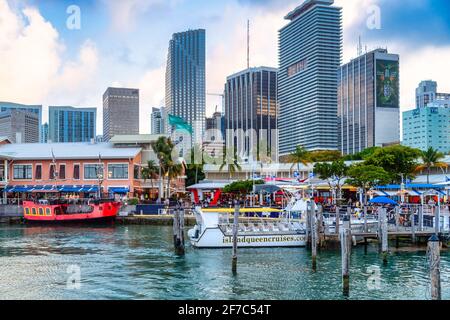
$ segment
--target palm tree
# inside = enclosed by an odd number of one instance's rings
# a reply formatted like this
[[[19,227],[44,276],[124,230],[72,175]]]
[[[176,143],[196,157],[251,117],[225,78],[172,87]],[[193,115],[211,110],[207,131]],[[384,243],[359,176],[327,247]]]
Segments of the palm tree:
[[[164,192],[163,181],[163,177],[168,177],[170,168],[173,164],[172,157],[172,153],[175,147],[175,145],[170,138],[165,137],[161,137],[150,145],[155,153],[159,163],[158,173],[160,182],[159,181],[160,187],[158,200],[160,201],[161,197]]]
[[[152,190],[154,186],[153,184],[153,180],[157,177],[159,170],[159,168],[154,160],[150,160],[147,164],[147,167],[142,168],[141,173],[144,183],[148,180],[150,180],[151,184],[151,185]]]
[[[429,184],[429,177],[431,172],[431,168],[446,168],[447,164],[443,162],[439,161],[441,160],[445,157],[444,154],[430,147],[425,151],[421,151],[420,157],[421,157],[423,164],[418,166],[416,170],[421,171],[426,170],[427,172],[427,184]]]
[[[228,168],[229,176],[230,181],[232,179],[232,175],[236,173],[237,172],[242,170],[237,154],[233,147],[228,149],[224,148],[224,160],[219,169],[221,172],[226,167]]]
[[[295,151],[291,153],[288,157],[288,161],[293,164],[292,168],[293,167],[297,164],[297,169],[300,174],[300,164],[302,164],[306,166],[311,163],[310,162],[310,152],[305,149],[304,147],[300,145],[296,147]]]

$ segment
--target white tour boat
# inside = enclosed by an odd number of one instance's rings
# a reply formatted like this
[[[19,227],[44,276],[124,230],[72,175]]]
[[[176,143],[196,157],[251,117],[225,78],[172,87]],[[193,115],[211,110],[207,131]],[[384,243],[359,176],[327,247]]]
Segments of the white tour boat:
[[[268,208],[241,208],[240,214],[268,216],[271,213],[279,213],[280,217],[276,219],[250,218],[241,218],[238,231],[238,247],[301,247],[306,246],[306,235],[304,223],[301,219],[301,213],[297,219],[292,219],[291,212]],[[231,248],[233,244],[233,218],[234,208],[203,208],[197,207],[195,210],[197,224],[193,229],[189,230],[188,234],[191,244],[197,248]]]

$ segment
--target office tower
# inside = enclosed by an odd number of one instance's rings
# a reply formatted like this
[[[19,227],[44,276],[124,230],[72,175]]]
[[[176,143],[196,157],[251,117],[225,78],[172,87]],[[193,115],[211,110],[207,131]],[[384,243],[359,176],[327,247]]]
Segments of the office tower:
[[[10,110],[19,110],[28,112],[36,114],[38,116],[39,132],[40,133],[42,129],[42,105],[27,105],[8,102],[0,102],[0,112],[2,112]]]
[[[247,159],[257,160],[257,152],[260,151],[266,156],[271,154],[276,157],[277,153],[277,124],[278,112],[277,89],[277,69],[264,67],[246,69],[228,77],[225,87],[225,114],[226,142],[227,148],[235,147],[240,157]]]
[[[184,141],[181,149],[189,148],[193,144],[197,144],[201,145],[203,134],[205,130],[205,115],[206,103],[205,80],[206,31],[202,29],[198,30],[191,30],[184,32],[174,34],[169,44],[166,74],[166,92],[165,99],[166,103],[165,107],[168,114],[182,118],[187,123],[192,126],[193,132],[190,142]]]
[[[46,123],[42,125],[41,129],[40,142],[43,143],[48,143],[49,141],[49,125],[50,124]]]
[[[444,107],[434,102],[429,102],[426,107],[417,108],[409,111],[403,112],[403,145],[426,151],[430,147],[446,154],[450,152],[450,139],[448,138],[450,135],[450,107]]]
[[[203,147],[203,151],[207,154],[213,158],[219,159],[223,159],[223,151],[225,144],[225,126],[224,115],[220,112],[216,111],[211,118],[206,118],[206,129],[204,137]]]
[[[337,118],[337,71],[341,63],[342,47],[342,27],[341,8],[333,6],[334,0],[308,0],[284,17],[290,22],[279,31],[279,54],[278,97],[280,108],[278,127],[279,131],[279,147],[281,157],[295,150],[296,146],[301,145],[309,150],[337,149],[337,136],[336,132]]]
[[[427,107],[429,103],[434,103],[435,107],[437,105],[446,106],[450,106],[450,93],[437,93],[437,82],[431,80],[427,80],[421,82],[416,90],[416,108],[420,108]]]
[[[139,89],[119,88],[113,88],[109,87],[103,95],[103,138],[106,143],[115,135],[130,135],[139,134]]]
[[[379,146],[400,141],[400,114],[399,91],[399,56],[395,54],[390,54],[384,49],[377,49],[363,55],[340,67],[338,71],[338,149],[344,154],[354,154],[370,147]]]
[[[152,108],[151,121],[151,134],[156,135],[160,135],[165,133],[165,125],[164,112],[163,108]]]
[[[54,143],[73,142],[89,142],[93,139],[95,139],[96,133],[96,118],[97,108],[76,108],[68,106],[49,106],[49,140]]]
[[[2,136],[6,136],[13,143],[39,143],[40,138],[39,119],[39,115],[33,112],[25,111],[22,109],[10,109],[6,111],[0,112],[0,132]]]

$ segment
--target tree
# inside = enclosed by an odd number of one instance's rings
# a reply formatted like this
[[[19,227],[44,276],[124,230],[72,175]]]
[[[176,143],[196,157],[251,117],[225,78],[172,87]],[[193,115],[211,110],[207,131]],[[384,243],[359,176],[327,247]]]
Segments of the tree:
[[[330,188],[333,192],[337,191],[337,196],[340,200],[342,197],[342,188],[348,171],[348,167],[343,160],[338,160],[331,163],[327,162],[317,163],[314,168],[314,173],[318,174],[319,178],[323,180],[327,180],[328,184]],[[335,197],[333,194],[333,203],[335,203]]]
[[[368,156],[365,160],[365,164],[381,167],[390,175],[390,182],[397,183],[402,183],[403,178],[412,179],[416,176],[417,160],[420,156],[420,150],[400,145],[396,145],[383,148],[379,148],[374,151],[372,155]]]
[[[445,158],[444,154],[430,147],[428,150],[420,152],[420,157],[422,161],[423,164],[417,166],[416,171],[421,171],[426,170],[427,174],[427,184],[431,183],[429,179],[431,168],[444,168],[448,167],[446,163],[439,161]]]
[[[230,193],[242,195],[247,195],[247,194],[252,192],[253,190],[253,185],[259,185],[264,184],[264,181],[260,180],[255,181],[251,180],[246,180],[244,181],[237,181],[230,184],[224,187],[223,192],[226,193]]]
[[[345,182],[353,187],[357,187],[362,189],[365,196],[365,204],[367,204],[366,195],[367,191],[379,185],[383,185],[389,183],[391,176],[387,171],[380,167],[372,165],[367,165],[363,163],[359,163],[361,164],[352,165],[348,170],[347,174],[349,178]]]
[[[141,173],[141,175],[145,183],[148,180],[152,181],[151,182],[151,187],[153,190],[153,181],[158,175],[159,169],[154,160],[151,160],[147,162],[147,167],[142,168]]]
[[[222,171],[226,167],[228,168],[229,176],[230,180],[231,179],[233,174],[237,172],[242,170],[239,159],[235,150],[233,147],[226,149],[224,146],[224,157],[223,162],[218,170]]]
[[[187,164],[186,173],[187,178],[186,182],[186,186],[190,186],[198,183],[199,180],[204,180],[205,176],[203,169],[205,163],[204,154],[202,148],[197,144],[191,149],[189,157],[190,162],[191,163]]]
[[[381,148],[379,147],[370,147],[372,148],[367,148],[360,152],[352,155],[348,155],[344,157],[344,160],[347,161],[360,161],[364,160],[373,155],[373,153],[377,150]]]
[[[319,150],[321,151],[316,151],[310,152],[309,159],[312,162],[331,162],[339,160],[342,158],[342,154],[340,151],[332,150]]]
[[[299,173],[300,171],[300,164],[302,164],[306,166],[311,162],[310,159],[310,152],[305,149],[304,147],[300,145],[296,147],[295,151],[291,153],[288,157],[288,161],[294,165],[297,165],[297,169]]]

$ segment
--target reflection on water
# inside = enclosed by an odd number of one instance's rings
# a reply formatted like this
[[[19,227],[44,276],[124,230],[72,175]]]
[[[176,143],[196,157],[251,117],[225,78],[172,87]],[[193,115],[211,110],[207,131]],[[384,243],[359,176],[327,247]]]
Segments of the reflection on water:
[[[173,255],[171,227],[141,226],[81,228],[69,227],[0,227],[0,298],[7,299],[341,299],[340,256],[338,251],[321,251],[318,258],[318,272],[312,273],[310,266],[310,254],[304,249],[239,249],[238,274],[235,278],[231,273],[231,250],[198,250],[188,247],[186,256],[182,258]],[[425,252],[396,252],[391,254],[388,266],[383,266],[376,247],[369,247],[366,255],[363,248],[356,248],[351,258],[351,299],[429,299],[429,293]],[[442,255],[442,272],[443,298],[450,299],[449,272],[450,256],[446,250]],[[68,272],[70,266],[80,266],[81,289],[77,290],[68,289],[67,282],[70,276]]]

